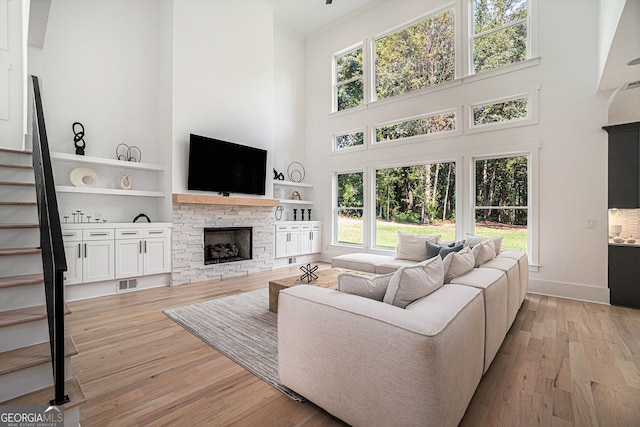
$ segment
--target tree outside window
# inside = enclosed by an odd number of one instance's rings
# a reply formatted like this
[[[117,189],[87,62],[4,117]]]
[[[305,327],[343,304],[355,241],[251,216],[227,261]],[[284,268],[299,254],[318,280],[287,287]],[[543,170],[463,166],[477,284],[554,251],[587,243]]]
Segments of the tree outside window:
[[[473,0],[473,33],[472,37],[473,59],[473,68],[476,73],[490,70],[523,61],[527,58],[527,43],[528,39],[527,20],[527,0]]]
[[[402,231],[414,234],[441,234],[443,240],[455,241],[455,212],[456,208],[455,189],[455,162],[446,163],[426,164],[383,169],[376,170],[376,246],[381,247],[393,248],[397,246],[397,231]]]
[[[375,40],[375,94],[377,99],[382,99],[421,89],[430,86],[439,84],[455,79],[455,51],[454,12],[453,8],[429,17],[420,22],[388,35]]]
[[[336,243],[356,245],[363,246],[363,209],[364,203],[363,172],[355,172],[353,173],[342,173],[337,175],[337,186],[336,232]]]
[[[357,106],[362,104],[364,100],[363,87],[363,50],[361,47],[336,57],[335,56],[336,79],[334,92],[337,105],[336,111],[339,111]]]
[[[518,156],[516,157],[496,158],[476,160],[475,165],[475,216],[476,234],[490,236],[504,236],[502,247],[527,251],[528,223],[528,156]]]

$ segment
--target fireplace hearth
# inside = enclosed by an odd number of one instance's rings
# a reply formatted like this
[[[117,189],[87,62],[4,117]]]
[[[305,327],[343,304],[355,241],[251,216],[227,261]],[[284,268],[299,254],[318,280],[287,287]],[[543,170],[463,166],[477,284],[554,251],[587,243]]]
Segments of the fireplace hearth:
[[[216,228],[204,228],[204,265],[234,262],[248,260],[252,260],[252,247],[253,233],[252,227],[220,227]]]

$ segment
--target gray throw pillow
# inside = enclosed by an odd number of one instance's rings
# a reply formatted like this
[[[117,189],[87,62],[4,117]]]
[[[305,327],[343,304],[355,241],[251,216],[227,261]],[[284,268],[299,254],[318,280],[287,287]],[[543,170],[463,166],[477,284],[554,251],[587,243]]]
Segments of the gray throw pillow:
[[[426,259],[430,259],[436,256],[441,254],[441,249],[449,247],[453,247],[454,243],[453,242],[448,244],[441,244],[435,243],[428,241],[426,241],[426,245],[427,257]]]
[[[441,248],[439,252],[439,254],[443,260],[449,253],[455,252],[460,252],[464,247],[463,243],[458,245],[453,246],[453,242],[450,246],[446,246]]]

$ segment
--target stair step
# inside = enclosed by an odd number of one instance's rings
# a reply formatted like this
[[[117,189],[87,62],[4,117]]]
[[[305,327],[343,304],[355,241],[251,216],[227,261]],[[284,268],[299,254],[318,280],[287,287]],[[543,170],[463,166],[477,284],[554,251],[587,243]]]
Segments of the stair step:
[[[32,228],[37,228],[40,226],[37,224],[0,224],[0,229],[13,229]]]
[[[55,396],[54,387],[52,386],[6,401],[2,403],[3,405],[16,406],[48,405],[50,400]],[[64,405],[65,412],[70,409],[78,406],[86,402],[86,398],[79,382],[75,376],[65,382],[65,393],[69,396],[70,402]]]
[[[33,166],[29,165],[9,164],[4,163],[0,163],[0,168],[7,168],[26,169],[33,169]]]
[[[38,248],[33,247],[35,248],[14,248],[0,249],[0,257],[3,256],[30,255],[35,254],[40,254],[41,250]]]
[[[5,288],[23,286],[28,285],[39,284],[43,283],[44,280],[42,272],[37,274],[22,275],[18,276],[4,277],[0,278],[0,289]]]
[[[31,322],[48,318],[47,317],[47,312],[46,305],[39,305],[37,306],[29,307],[0,312],[0,328],[7,327],[19,324]],[[69,306],[65,302],[65,315],[72,314]]]
[[[15,372],[42,364],[46,364],[50,363],[50,346],[49,342],[42,343],[5,352],[0,353],[0,376]],[[64,341],[65,347],[65,352],[64,357],[67,358],[78,354],[77,348],[71,337],[67,336]]]
[[[35,187],[35,185],[34,183],[22,182],[2,181],[0,181],[0,185],[9,186],[18,186]]]

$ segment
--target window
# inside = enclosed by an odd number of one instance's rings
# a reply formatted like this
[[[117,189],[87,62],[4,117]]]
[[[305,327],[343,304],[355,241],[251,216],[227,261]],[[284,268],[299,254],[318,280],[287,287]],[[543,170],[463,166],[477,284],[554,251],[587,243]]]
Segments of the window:
[[[494,236],[504,236],[503,248],[515,249],[527,251],[528,227],[528,168],[528,156],[480,159],[475,161],[475,231],[477,235]]]
[[[501,67],[527,59],[527,43],[528,39],[527,20],[527,0],[473,0],[473,32],[471,45],[473,50],[473,69],[476,73]]]
[[[375,93],[376,99],[382,99],[409,92],[455,79],[455,55],[454,12],[453,8],[431,16],[424,20],[394,33],[375,39]]]
[[[334,93],[336,105],[335,111],[339,111],[357,106],[362,104],[364,99],[363,90],[363,49],[361,47],[346,53],[335,57],[335,78]]]
[[[355,172],[353,173],[342,173],[337,175],[337,205],[335,222],[336,228],[335,239],[336,243],[358,245],[363,245],[363,209],[364,203],[363,172]]]
[[[399,122],[375,128],[376,138],[376,142],[382,142],[401,139],[416,136],[434,134],[456,130],[456,112],[448,112],[442,114],[432,115],[407,121]]]
[[[455,192],[456,166],[455,162],[446,163],[426,164],[383,169],[376,170],[376,247],[395,248],[397,245],[397,231],[402,231],[414,234],[441,234],[443,240],[455,240],[455,219],[456,203]]]
[[[335,149],[338,150],[345,149],[353,147],[362,146],[364,143],[364,133],[361,131],[345,134],[335,135]]]
[[[529,117],[529,97],[520,97],[515,99],[494,103],[482,105],[472,106],[473,120],[473,126],[478,126],[506,122],[521,119],[525,119]]]

